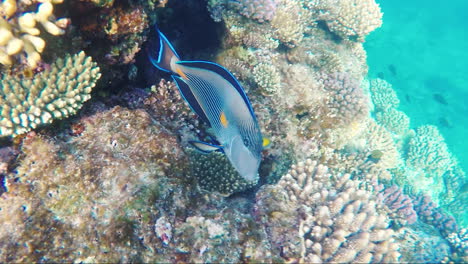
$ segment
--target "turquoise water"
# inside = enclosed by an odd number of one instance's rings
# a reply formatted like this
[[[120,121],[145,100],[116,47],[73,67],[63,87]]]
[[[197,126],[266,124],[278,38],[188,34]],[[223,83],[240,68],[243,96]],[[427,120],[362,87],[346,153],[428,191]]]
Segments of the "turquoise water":
[[[365,45],[368,55],[369,73],[371,77],[382,77],[393,85],[401,101],[400,109],[408,114],[413,128],[425,124],[436,125],[444,136],[450,149],[457,158],[466,173],[468,166],[468,154],[466,150],[468,143],[466,129],[468,125],[468,105],[466,101],[468,97],[468,44],[466,12],[468,8],[468,1],[459,0],[447,2],[435,1],[410,1],[397,0],[393,1],[378,1],[384,13],[383,26],[367,37]]]

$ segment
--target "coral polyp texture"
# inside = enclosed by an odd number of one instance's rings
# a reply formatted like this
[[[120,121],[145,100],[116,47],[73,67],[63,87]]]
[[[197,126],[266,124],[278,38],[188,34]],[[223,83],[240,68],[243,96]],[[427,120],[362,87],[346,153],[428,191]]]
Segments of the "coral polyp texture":
[[[307,4],[319,12],[319,17],[327,22],[327,24],[331,31],[344,38],[354,40],[363,41],[365,37],[371,32],[382,25],[382,13],[378,4],[373,0],[320,0],[318,1],[311,1]]]
[[[230,3],[234,8],[238,10],[241,14],[249,18],[254,19],[260,22],[270,21],[275,14],[277,6],[276,0],[235,0]]]
[[[50,69],[36,75],[31,79],[22,79],[5,74],[1,80],[2,86],[0,92],[0,111],[1,115],[0,126],[0,136],[12,136],[24,133],[40,125],[50,123],[55,119],[62,119],[74,114],[80,109],[83,103],[90,99],[90,94],[97,81],[100,77],[99,67],[92,61],[91,57],[86,56],[83,51],[80,53],[57,60],[52,64]]]
[[[190,165],[193,175],[197,180],[202,189],[212,192],[217,192],[223,195],[230,195],[237,192],[243,191],[256,185],[257,181],[248,182],[242,178],[234,168],[230,165],[229,161],[224,154],[217,152],[206,154],[199,153],[194,150],[188,151],[190,158]]]
[[[55,36],[65,34],[64,28],[69,24],[68,19],[64,18],[56,20],[53,14],[54,8],[54,4],[62,3],[62,0],[31,1],[29,3],[26,1],[4,0],[0,5],[0,41],[0,64],[11,66],[14,62],[14,57],[22,54],[26,54],[26,62],[30,68],[35,68],[41,59],[41,54],[44,50],[46,43],[38,24],[48,33]],[[38,8],[35,12],[19,12],[19,10],[24,10],[26,7],[31,8],[35,6]]]

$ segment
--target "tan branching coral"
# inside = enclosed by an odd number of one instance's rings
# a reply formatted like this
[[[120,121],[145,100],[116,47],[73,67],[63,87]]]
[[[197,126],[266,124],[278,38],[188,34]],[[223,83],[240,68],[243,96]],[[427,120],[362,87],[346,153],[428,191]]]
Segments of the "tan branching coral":
[[[0,5],[0,39],[0,64],[8,66],[13,65],[13,57],[24,52],[27,58],[27,64],[32,68],[36,67],[41,58],[40,54],[42,53],[46,45],[45,40],[39,36],[41,32],[37,26],[39,23],[49,34],[56,35],[61,35],[66,32],[62,29],[69,24],[69,20],[65,18],[55,20],[53,13],[53,4],[61,3],[64,0],[52,0],[40,1],[39,5],[35,1],[31,2],[38,7],[36,12],[25,12],[20,14],[16,14],[18,9],[16,0],[5,0]]]
[[[377,203],[373,194],[365,189],[362,182],[350,179],[350,174],[338,175],[328,172],[328,168],[311,160],[296,164],[275,186],[264,186],[257,195],[257,209],[262,220],[266,225],[274,247],[279,247],[284,258],[306,263],[323,263],[327,262],[340,263],[380,263],[397,262],[400,256],[398,243],[394,240],[394,232],[389,226],[389,220],[386,214],[377,210]],[[281,233],[282,225],[291,225],[297,228],[297,232]],[[298,216],[293,220],[286,221],[285,217],[290,217],[290,212]]]
[[[0,125],[0,136],[6,136],[22,134],[42,124],[46,124],[50,123],[55,119],[61,119],[72,115],[81,108],[82,104],[90,98],[90,93],[100,77],[99,67],[92,61],[90,57],[85,56],[84,51],[72,56],[68,56],[64,59],[58,59],[55,63],[51,65],[51,69],[43,72],[37,75],[32,79],[20,79],[6,75],[1,79],[2,86],[0,90],[0,112],[1,116]]]

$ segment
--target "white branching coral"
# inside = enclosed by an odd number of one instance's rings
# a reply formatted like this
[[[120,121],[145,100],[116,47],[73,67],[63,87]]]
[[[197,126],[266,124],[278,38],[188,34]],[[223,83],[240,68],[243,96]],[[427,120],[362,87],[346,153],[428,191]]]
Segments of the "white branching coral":
[[[51,65],[51,69],[35,76],[33,79],[20,79],[6,75],[1,79],[2,86],[0,90],[0,136],[6,136],[22,134],[42,124],[50,123],[55,119],[61,119],[72,115],[81,108],[82,104],[90,98],[90,93],[100,77],[99,67],[92,61],[90,57],[85,56],[84,51],[72,56],[68,56],[64,59],[58,59],[55,63]]]
[[[26,53],[27,63],[31,68],[35,68],[42,57],[40,56],[46,45],[45,40],[39,36],[42,32],[36,27],[39,23],[49,34],[56,35],[61,35],[65,33],[63,29],[68,23],[68,19],[64,18],[56,20],[53,14],[53,4],[61,3],[64,0],[47,0],[37,4],[37,12],[25,12],[17,15],[18,5],[15,0],[4,0],[0,5],[0,64],[8,66],[13,65],[13,57],[22,53]],[[36,4],[35,0],[32,4]]]

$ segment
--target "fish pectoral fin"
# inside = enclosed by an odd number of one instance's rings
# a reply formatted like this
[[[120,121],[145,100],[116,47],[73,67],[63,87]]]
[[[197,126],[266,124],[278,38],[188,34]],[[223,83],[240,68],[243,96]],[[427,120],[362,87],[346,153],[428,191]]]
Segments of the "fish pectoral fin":
[[[189,141],[190,144],[196,149],[201,152],[206,154],[215,151],[221,151],[224,149],[222,149],[223,147],[219,145],[216,145],[200,141]]]

